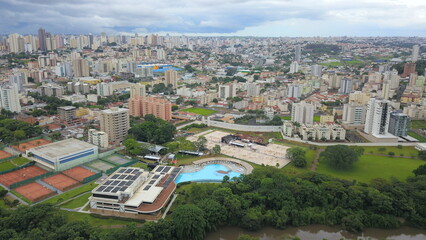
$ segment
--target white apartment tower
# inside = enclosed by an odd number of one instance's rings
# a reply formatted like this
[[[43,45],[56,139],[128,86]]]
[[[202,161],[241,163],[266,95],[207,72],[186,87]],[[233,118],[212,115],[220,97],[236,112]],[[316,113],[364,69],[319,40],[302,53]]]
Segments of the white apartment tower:
[[[353,84],[353,83],[352,79],[348,78],[342,78],[340,86],[339,93],[344,94],[348,94],[352,92]]]
[[[412,54],[411,58],[412,62],[416,62],[418,59],[419,58],[420,46],[416,44],[417,45],[413,45],[412,52]]]
[[[302,86],[298,84],[289,84],[287,90],[287,97],[296,98],[300,98],[301,96],[302,90]]]
[[[18,88],[17,86],[13,84],[14,85],[4,85],[0,87],[0,104],[1,108],[9,111],[17,113],[21,112],[21,106],[19,101]]]
[[[290,65],[290,69],[289,73],[291,74],[296,73],[299,71],[299,63],[297,61],[293,61]]]
[[[177,88],[177,84],[178,76],[177,71],[170,69],[165,72],[165,78],[166,84],[164,85],[168,86],[169,84],[173,85],[174,90],[175,89]]]
[[[97,129],[89,129],[88,134],[88,142],[99,147],[103,148],[107,148],[108,146],[108,137],[107,133],[100,131],[95,130]]]
[[[301,101],[301,102],[292,104],[291,121],[293,122],[297,122],[301,124],[313,124],[314,110],[314,105]]]
[[[146,97],[146,89],[145,85],[139,83],[135,83],[137,84],[132,85],[130,89],[130,98],[139,97]]]
[[[364,132],[373,135],[384,135],[388,134],[389,123],[391,110],[390,101],[386,100],[380,100],[375,98],[371,98],[367,106],[367,111],[365,125]]]
[[[129,118],[129,109],[114,107],[109,109],[103,110],[100,113],[100,130],[104,132],[108,135],[110,142],[117,143],[123,141],[127,134],[130,127]]]

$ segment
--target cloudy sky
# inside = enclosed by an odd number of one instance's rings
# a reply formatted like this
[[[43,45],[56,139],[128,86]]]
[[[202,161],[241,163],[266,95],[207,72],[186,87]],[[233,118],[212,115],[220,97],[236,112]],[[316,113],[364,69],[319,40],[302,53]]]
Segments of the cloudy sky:
[[[165,33],[195,35],[283,36],[426,36],[426,0],[420,0],[160,0],[156,1],[138,0],[0,0],[0,34],[19,33],[35,33],[39,27],[43,27],[48,31],[54,33],[98,33],[102,32],[113,33]]]

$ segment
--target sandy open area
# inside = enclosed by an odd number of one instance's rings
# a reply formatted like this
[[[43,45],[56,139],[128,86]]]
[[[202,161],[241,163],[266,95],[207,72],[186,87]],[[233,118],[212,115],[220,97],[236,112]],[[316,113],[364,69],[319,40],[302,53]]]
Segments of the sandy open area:
[[[221,138],[225,136],[230,134],[225,132],[219,131],[205,131],[186,138],[191,141],[196,141],[199,136],[204,135],[208,141],[207,146],[208,150],[212,148],[218,143],[221,147],[221,153],[240,159],[255,163],[260,165],[262,164],[267,165],[274,166],[278,163],[280,168],[281,168],[288,164],[290,160],[286,158],[285,159],[286,151],[289,147],[272,143],[264,146],[253,144],[251,149],[246,143],[244,148],[242,148],[226,144],[221,142]]]

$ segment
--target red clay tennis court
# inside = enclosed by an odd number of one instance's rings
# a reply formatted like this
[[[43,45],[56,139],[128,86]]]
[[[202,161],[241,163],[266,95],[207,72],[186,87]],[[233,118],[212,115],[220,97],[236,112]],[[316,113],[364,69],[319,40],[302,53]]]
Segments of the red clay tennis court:
[[[0,183],[4,185],[9,188],[11,184],[25,180],[31,178],[47,173],[47,171],[43,169],[36,166],[31,166],[29,167],[20,169],[15,171],[0,175]]]
[[[9,153],[2,150],[0,150],[0,159],[4,159],[9,157],[13,155]]]
[[[14,190],[32,202],[37,202],[47,198],[56,194],[54,192],[42,185],[34,182],[35,183],[30,183],[19,187]]]
[[[51,141],[44,139],[39,139],[35,140],[32,140],[27,142],[21,143],[17,145],[11,146],[15,149],[21,152],[25,152],[25,151],[30,149],[36,147],[44,145],[51,143]]]
[[[77,167],[72,168],[64,171],[62,173],[80,182],[81,182],[86,178],[90,176],[95,175],[96,173],[82,167],[77,166]]]
[[[51,176],[43,179],[42,181],[62,191],[66,191],[79,185],[81,184],[77,181],[73,179],[62,174],[56,174],[58,175]]]

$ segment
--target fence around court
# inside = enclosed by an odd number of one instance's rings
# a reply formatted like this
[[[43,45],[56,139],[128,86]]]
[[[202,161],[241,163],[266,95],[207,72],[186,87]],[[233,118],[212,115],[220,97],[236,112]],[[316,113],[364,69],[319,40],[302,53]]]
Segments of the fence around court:
[[[110,174],[111,174],[117,170],[117,169],[121,167],[117,166],[116,167],[106,170],[105,173],[109,175]]]
[[[9,161],[19,157],[19,155],[14,155],[9,157],[1,159],[0,158],[0,163],[3,162]]]
[[[102,176],[102,172],[99,172],[91,176],[87,177],[82,180],[82,183],[87,183],[93,180],[100,178]]]
[[[10,169],[0,172],[0,176],[2,174],[4,174],[18,170],[24,168],[32,166],[36,163],[34,162],[29,162],[21,166]]]
[[[56,174],[55,172],[47,172],[47,173],[31,178],[18,182],[14,183],[10,185],[10,189],[13,189],[32,182],[36,181],[36,180],[52,176]]]

